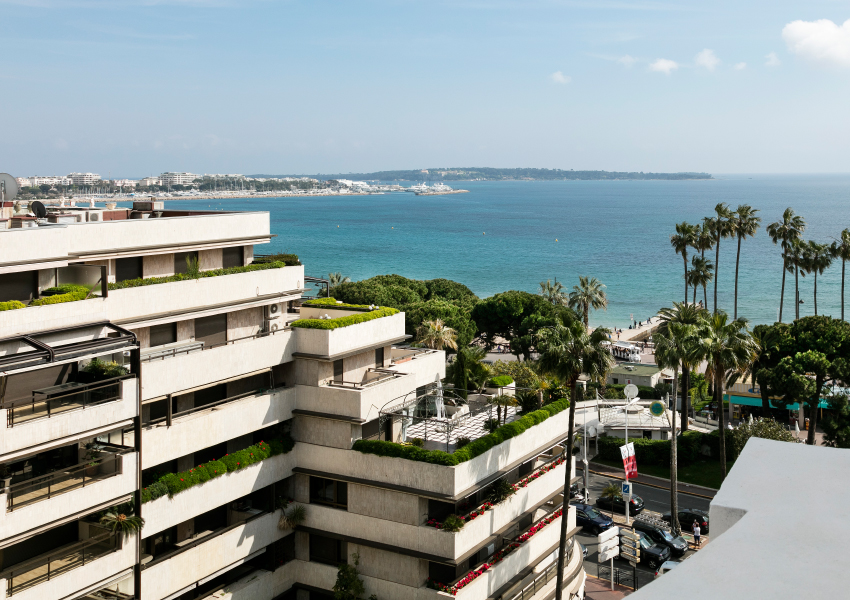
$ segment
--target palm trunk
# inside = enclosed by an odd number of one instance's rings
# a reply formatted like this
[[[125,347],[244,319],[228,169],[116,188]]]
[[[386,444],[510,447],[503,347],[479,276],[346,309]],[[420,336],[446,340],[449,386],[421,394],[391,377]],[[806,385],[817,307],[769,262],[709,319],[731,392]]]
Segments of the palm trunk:
[[[677,517],[678,513],[677,467],[677,447],[676,420],[677,408],[676,410],[677,393],[678,369],[674,369],[674,376],[672,389],[673,393],[673,400],[671,442],[670,486],[671,500],[671,525],[673,536],[677,537],[681,535],[681,530],[679,521]]]
[[[716,244],[716,256],[714,276],[714,309],[713,311],[716,315],[717,311],[717,298],[719,266],[719,251],[720,237],[718,233]]]
[[[809,427],[807,439],[807,445],[816,445],[816,431],[818,416],[819,403],[823,385],[823,375],[816,375],[816,387],[814,399],[809,405]]]
[[[705,285],[703,285],[704,291],[704,304],[703,309],[704,307],[707,311],[707,286]]]
[[[786,276],[786,267],[787,267],[785,255],[783,254],[782,282],[779,312],[779,323],[782,323],[782,319],[784,298],[784,292]]]
[[[736,262],[735,276],[734,293],[734,316],[733,318],[737,320],[737,310],[738,288],[739,266],[740,260],[741,244],[742,238],[739,234],[738,238],[738,242]]]
[[[574,439],[574,435],[576,394],[575,390],[577,378],[570,382],[571,398],[569,409],[568,432],[568,439],[565,451],[567,463],[563,493],[563,511],[568,510],[568,504],[570,496],[570,490],[572,474],[572,450]],[[555,600],[562,600],[563,594],[563,576],[564,574],[567,532],[567,515],[565,511],[561,519],[561,523],[556,583],[555,586]]]
[[[685,293],[684,300],[685,304],[687,303],[688,293],[688,269],[687,254],[683,253],[684,264],[685,274]]]
[[[799,280],[799,266],[795,265],[795,320],[799,320],[799,290],[798,286]]]
[[[682,418],[681,429],[683,433],[688,431],[689,425],[690,403],[689,388],[690,390],[690,369],[683,365],[682,372]]]
[[[698,285],[697,287],[696,282],[693,287],[693,303],[695,306],[696,302],[696,297]]]
[[[841,292],[841,320],[844,321],[844,296],[845,274],[845,269],[846,261],[842,259],[842,269]]]
[[[818,274],[816,269],[814,275],[814,314],[816,317],[818,313],[817,310],[817,278]]]
[[[719,458],[721,465],[722,480],[725,480],[727,473],[726,458],[725,435],[726,428],[725,425],[725,412],[723,404],[723,370],[715,367],[715,395],[717,399],[718,411],[719,443]]]

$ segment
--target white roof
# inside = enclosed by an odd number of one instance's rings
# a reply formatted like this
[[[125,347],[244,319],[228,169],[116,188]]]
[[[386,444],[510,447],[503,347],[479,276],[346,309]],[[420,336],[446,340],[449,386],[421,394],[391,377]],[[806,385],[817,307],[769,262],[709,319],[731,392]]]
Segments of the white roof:
[[[765,599],[835,598],[848,597],[848,585],[844,575],[848,566],[847,541],[850,537],[850,522],[845,515],[850,487],[846,475],[850,470],[850,451],[751,438],[712,503],[710,510],[710,543],[674,570],[631,595],[634,600],[681,600],[684,592],[689,600],[728,598]]]

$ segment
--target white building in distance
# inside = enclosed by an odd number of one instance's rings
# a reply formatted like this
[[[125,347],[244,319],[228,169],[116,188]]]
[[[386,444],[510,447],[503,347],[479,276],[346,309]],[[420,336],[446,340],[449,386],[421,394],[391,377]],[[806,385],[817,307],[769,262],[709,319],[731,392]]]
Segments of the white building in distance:
[[[34,176],[26,178],[16,178],[19,187],[34,187],[46,184],[52,186],[60,185],[65,186],[71,185],[72,181],[70,177],[60,176]]]
[[[151,186],[157,186],[162,185],[161,180],[155,177],[147,177],[140,179],[137,183],[137,185],[146,187]]]
[[[82,186],[87,186],[94,185],[102,181],[102,179],[100,175],[92,173],[70,173],[67,177],[73,185]]]
[[[115,186],[121,188],[130,187],[135,188],[138,182],[134,180],[124,179],[120,179],[113,182]]]
[[[185,172],[165,172],[160,175],[161,185],[190,185],[197,179],[201,177],[196,174]]]

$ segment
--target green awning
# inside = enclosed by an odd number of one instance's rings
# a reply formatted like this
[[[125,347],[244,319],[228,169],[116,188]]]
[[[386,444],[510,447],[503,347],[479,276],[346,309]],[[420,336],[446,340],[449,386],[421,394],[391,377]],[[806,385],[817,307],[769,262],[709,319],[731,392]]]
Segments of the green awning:
[[[730,396],[728,394],[724,396],[724,401],[730,401],[732,404],[757,407],[762,407],[762,402],[761,398],[756,397],[732,395],[730,400]],[[829,408],[828,402],[827,402],[822,399],[819,403],[819,408]],[[790,410],[798,410],[798,403],[794,403],[786,407]],[[772,402],[771,403],[772,408],[777,408]]]

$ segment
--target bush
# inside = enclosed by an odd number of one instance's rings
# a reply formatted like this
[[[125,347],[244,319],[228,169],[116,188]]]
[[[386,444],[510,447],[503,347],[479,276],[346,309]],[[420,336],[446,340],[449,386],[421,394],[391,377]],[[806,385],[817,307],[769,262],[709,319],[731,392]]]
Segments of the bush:
[[[287,253],[279,253],[267,256],[256,257],[252,264],[267,264],[277,262],[281,262],[288,266],[297,266],[301,265],[298,255]]]
[[[129,370],[113,361],[108,362],[95,358],[83,368],[83,372],[88,373],[94,376],[95,381],[119,377],[128,374]]]
[[[168,489],[166,485],[160,481],[156,481],[147,487],[142,489],[141,494],[141,502],[144,503],[151,501],[168,494]]]
[[[90,293],[88,289],[82,286],[72,286],[79,289],[66,293],[61,293],[44,297],[30,302],[29,306],[40,306],[56,304],[83,300],[87,298]],[[58,288],[50,288],[54,290]]]
[[[471,443],[471,439],[468,437],[461,437],[456,440],[456,449],[459,449],[464,447]]]
[[[513,378],[509,375],[499,375],[492,378],[488,383],[488,387],[497,388],[505,387],[513,383]]]
[[[333,297],[326,298],[321,298],[305,301],[302,306],[313,307],[323,307],[352,310],[359,310],[370,311],[375,309],[370,307],[370,305],[360,305],[340,303]]]
[[[500,424],[498,420],[494,418],[484,420],[483,424],[483,428],[490,433],[495,432],[499,428]]]
[[[424,448],[425,444],[424,440],[421,438],[411,438],[409,441],[410,444],[418,448]]]
[[[233,267],[202,271],[194,275],[187,273],[163,277],[140,278],[114,283],[108,285],[109,290],[116,290],[153,285],[172,282],[193,280],[200,278],[215,277],[225,275],[244,273],[291,266],[281,261],[267,262],[255,263],[241,267]]]
[[[25,304],[19,301],[15,300],[0,302],[0,311],[14,310],[24,308],[27,306]]]
[[[442,530],[450,532],[455,532],[459,531],[464,527],[465,523],[463,519],[456,515],[452,514],[452,515],[447,516],[442,525]]]
[[[82,285],[72,284],[64,284],[62,285],[49,288],[42,291],[42,295],[48,296],[71,293],[78,292],[89,292],[90,288]]]
[[[291,323],[291,327],[296,327],[314,329],[331,330],[356,324],[396,314],[399,312],[397,309],[385,307],[356,315],[327,319],[299,319]]]

